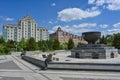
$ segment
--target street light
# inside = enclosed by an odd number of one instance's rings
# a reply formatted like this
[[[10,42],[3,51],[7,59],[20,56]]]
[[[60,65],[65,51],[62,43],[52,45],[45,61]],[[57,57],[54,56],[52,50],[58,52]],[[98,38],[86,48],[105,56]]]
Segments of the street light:
[[[17,42],[16,44],[16,53],[17,51]]]

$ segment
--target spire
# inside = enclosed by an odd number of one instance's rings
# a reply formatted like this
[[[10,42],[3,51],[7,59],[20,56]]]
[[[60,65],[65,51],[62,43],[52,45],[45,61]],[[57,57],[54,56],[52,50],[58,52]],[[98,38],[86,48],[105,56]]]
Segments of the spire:
[[[26,16],[29,16],[29,13],[27,9],[26,12]]]
[[[24,20],[33,20],[34,22],[34,20],[29,14],[27,10],[26,9],[26,13],[23,19]]]
[[[26,10],[26,13],[24,17],[26,19],[32,19],[29,14],[28,10]]]

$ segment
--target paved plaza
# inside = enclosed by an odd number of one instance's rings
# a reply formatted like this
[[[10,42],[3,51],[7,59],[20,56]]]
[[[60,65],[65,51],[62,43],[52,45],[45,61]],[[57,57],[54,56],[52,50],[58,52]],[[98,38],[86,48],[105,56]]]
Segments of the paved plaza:
[[[40,68],[33,65],[21,59],[20,56],[16,55],[6,55],[4,56],[0,56],[0,80],[120,80],[120,72],[116,72],[100,71],[78,71],[72,70],[74,71],[70,70],[44,70],[46,71],[40,70]]]

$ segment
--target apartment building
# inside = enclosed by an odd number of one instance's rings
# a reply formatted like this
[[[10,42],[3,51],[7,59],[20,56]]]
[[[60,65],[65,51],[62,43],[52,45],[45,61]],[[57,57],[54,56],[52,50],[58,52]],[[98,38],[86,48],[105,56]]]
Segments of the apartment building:
[[[31,37],[33,37],[36,41],[37,42],[40,40],[49,40],[49,33],[48,29],[47,29],[43,27],[38,27],[38,26],[35,20],[29,16],[28,15],[26,16],[23,17],[25,18],[19,19],[18,24],[4,24],[3,27],[3,37],[5,41],[11,40],[15,41],[19,41],[17,42],[21,41],[22,37],[23,38],[26,40],[30,38]]]

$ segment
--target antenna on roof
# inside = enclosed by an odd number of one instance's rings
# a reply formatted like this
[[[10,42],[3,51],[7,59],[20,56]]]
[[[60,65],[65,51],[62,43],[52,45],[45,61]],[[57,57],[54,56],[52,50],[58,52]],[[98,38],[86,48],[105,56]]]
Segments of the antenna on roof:
[[[29,16],[29,13],[27,9],[26,12],[26,16]]]

